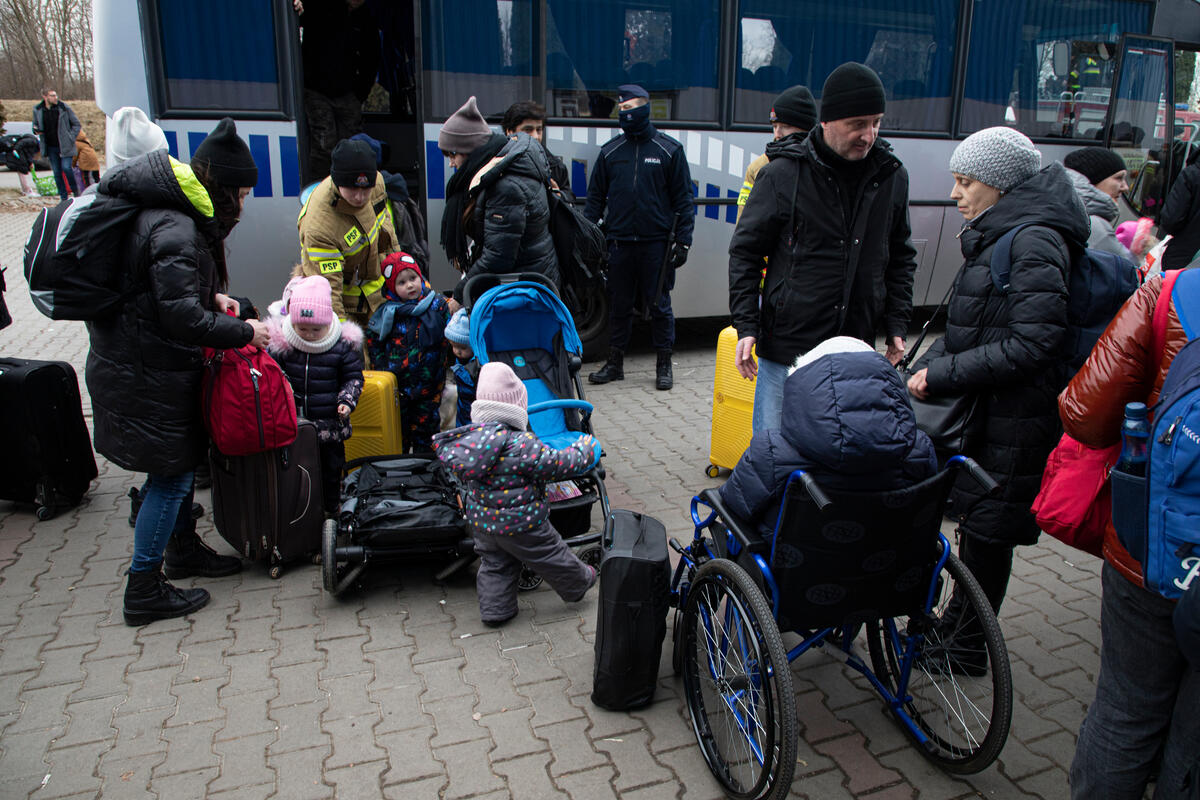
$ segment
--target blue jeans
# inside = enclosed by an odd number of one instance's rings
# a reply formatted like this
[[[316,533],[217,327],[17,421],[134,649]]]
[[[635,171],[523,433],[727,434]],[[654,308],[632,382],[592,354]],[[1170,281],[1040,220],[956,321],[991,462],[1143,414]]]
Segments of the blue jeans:
[[[185,531],[192,526],[191,511],[193,495],[194,473],[190,471],[173,476],[149,475],[143,490],[144,494],[134,529],[134,553],[130,572],[141,572],[155,571],[163,560],[165,548],[171,536],[176,530]]]
[[[1101,660],[1095,698],[1082,724],[1070,775],[1071,796],[1077,800],[1140,800],[1161,752],[1161,761],[1154,799],[1184,797],[1181,786],[1200,749],[1200,674],[1187,663],[1176,642],[1172,621],[1173,603],[1128,581],[1106,562],[1102,571]]]
[[[69,184],[70,194],[78,196],[79,190],[76,185],[71,157],[63,156],[59,147],[47,147],[45,156],[49,162],[53,173],[60,198],[64,199],[68,198],[68,184],[64,184],[63,173],[65,172]]]
[[[757,433],[764,430],[781,428],[782,418],[782,405],[785,382],[791,366],[757,357],[758,371],[756,380],[752,422],[752,432]]]

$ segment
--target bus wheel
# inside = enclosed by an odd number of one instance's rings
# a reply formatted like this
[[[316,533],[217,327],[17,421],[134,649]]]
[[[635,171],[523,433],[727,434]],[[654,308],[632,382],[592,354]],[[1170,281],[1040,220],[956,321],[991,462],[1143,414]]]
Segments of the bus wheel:
[[[608,342],[609,312],[609,300],[606,288],[602,283],[596,282],[585,291],[575,295],[576,302],[571,304],[571,309],[578,334],[582,342],[584,361],[593,361],[602,359],[605,355]]]

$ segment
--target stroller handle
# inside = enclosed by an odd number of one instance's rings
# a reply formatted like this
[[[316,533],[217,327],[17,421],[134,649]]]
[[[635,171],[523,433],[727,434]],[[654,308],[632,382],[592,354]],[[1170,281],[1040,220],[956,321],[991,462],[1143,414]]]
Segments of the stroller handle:
[[[583,400],[573,399],[557,399],[555,400],[545,401],[531,405],[527,409],[527,414],[533,414],[545,411],[560,409],[575,409],[590,413],[594,410],[594,406],[589,402]]]

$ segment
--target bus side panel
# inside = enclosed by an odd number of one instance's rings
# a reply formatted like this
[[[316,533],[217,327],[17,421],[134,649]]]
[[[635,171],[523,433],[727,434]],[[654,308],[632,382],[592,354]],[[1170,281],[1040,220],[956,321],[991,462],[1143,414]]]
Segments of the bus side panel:
[[[95,96],[98,107],[110,117],[119,107],[136,106],[148,112],[150,107],[146,60],[139,24],[138,0],[92,0],[94,54]]]

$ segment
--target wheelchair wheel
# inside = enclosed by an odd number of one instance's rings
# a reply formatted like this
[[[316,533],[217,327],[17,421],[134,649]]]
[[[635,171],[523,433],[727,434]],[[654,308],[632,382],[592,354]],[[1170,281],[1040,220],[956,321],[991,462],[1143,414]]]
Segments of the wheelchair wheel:
[[[877,619],[868,626],[868,647],[875,674],[893,694],[906,697],[903,709],[930,741],[921,751],[932,762],[950,773],[971,774],[985,769],[997,758],[1006,741],[1012,717],[1012,682],[1008,656],[998,622],[979,584],[953,552],[947,559],[930,617]],[[914,657],[909,682],[904,691],[898,686],[906,632],[925,634]],[[916,743],[919,738],[899,719],[904,732]],[[951,609],[951,599],[956,592],[961,596]]]
[[[700,567],[691,585],[682,618],[681,638],[684,686],[694,732],[710,770],[730,796],[742,800],[783,797],[788,794],[796,761],[797,723],[792,678],[786,651],[766,600],[743,569],[728,560],[712,560]]]

